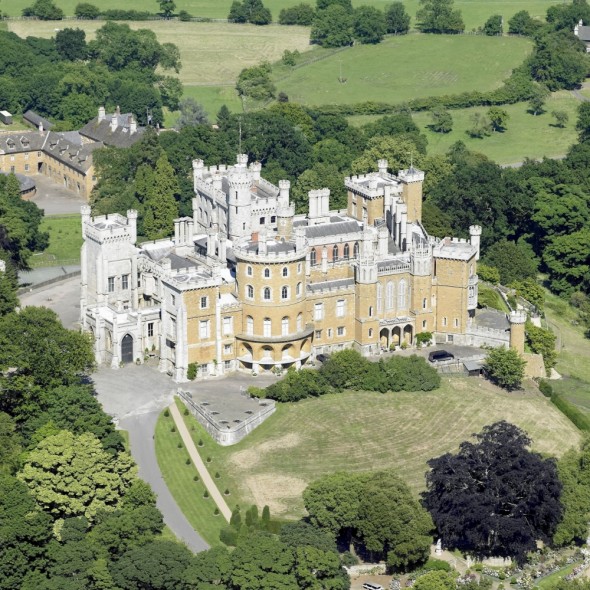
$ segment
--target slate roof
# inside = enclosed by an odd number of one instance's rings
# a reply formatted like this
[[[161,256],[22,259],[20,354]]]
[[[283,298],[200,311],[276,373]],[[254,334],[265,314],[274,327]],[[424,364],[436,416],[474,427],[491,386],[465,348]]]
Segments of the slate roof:
[[[42,150],[44,143],[47,138],[47,134],[42,135],[36,131],[30,131],[26,132],[16,132],[4,135],[0,135],[0,153],[8,154]]]
[[[585,26],[581,25],[583,26],[578,26],[578,31],[577,35],[579,39],[586,42],[590,41],[590,26]]]
[[[334,222],[308,227],[306,229],[306,238],[321,238],[333,236],[341,234],[347,234],[361,231],[361,225],[356,221],[342,221],[338,222]]]
[[[33,179],[21,174],[17,173],[15,175],[19,182],[20,188],[21,193],[30,191],[36,187],[36,185]],[[0,171],[0,174],[7,176],[11,173],[5,172]]]
[[[306,289],[312,293],[328,290],[347,288],[354,286],[355,283],[354,278],[348,278],[344,279],[308,284]]]
[[[27,110],[23,115],[23,119],[32,125],[38,127],[41,122],[45,130],[50,130],[55,125],[31,110]]]
[[[132,117],[132,113],[118,114],[107,114],[103,120],[99,122],[98,117],[94,118],[81,129],[80,128],[79,134],[96,142],[103,142],[106,146],[121,147],[129,147],[139,140],[146,129],[138,126],[136,132],[130,134],[130,120]],[[117,116],[117,127],[113,132],[111,129],[111,121],[113,116]]]
[[[96,149],[103,147],[103,143],[84,144],[71,142],[71,133],[60,133],[50,132],[43,147],[45,152],[70,167],[80,172],[86,173],[92,164],[92,152]]]

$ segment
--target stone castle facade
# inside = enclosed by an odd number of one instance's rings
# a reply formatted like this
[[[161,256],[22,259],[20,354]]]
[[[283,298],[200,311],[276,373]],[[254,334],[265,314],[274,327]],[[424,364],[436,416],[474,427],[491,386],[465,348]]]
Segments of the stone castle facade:
[[[476,344],[472,328],[478,293],[477,265],[481,227],[470,227],[470,240],[429,236],[421,224],[423,172],[413,168],[390,175],[385,159],[378,162],[378,172],[346,178],[348,209],[331,212],[327,188],[309,192],[309,214],[297,216],[289,198],[290,182],[281,180],[278,187],[262,179],[260,163],[248,163],[246,155],[238,155],[236,165],[205,167],[200,159],[193,162],[194,187],[193,216],[174,220],[174,238],[136,245],[136,211],[92,218],[89,206],[82,209],[83,237],[81,291],[81,320],[83,328],[94,335],[96,362],[117,367],[126,362],[142,362],[147,353],[159,356],[160,368],[180,382],[186,380],[189,364],[196,363],[199,376],[219,375],[238,370],[258,372],[305,365],[317,355],[354,347],[365,355],[376,355],[395,346],[413,345],[418,332],[433,332],[437,342]]]

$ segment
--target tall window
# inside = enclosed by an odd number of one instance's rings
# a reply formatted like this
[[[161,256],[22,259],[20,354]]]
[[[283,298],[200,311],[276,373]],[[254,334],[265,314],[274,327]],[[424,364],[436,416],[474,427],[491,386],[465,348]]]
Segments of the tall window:
[[[270,318],[264,318],[263,323],[263,333],[264,337],[271,337],[272,333],[272,322]]]
[[[253,285],[247,285],[246,289],[246,293],[248,298],[251,299],[254,297],[254,290],[252,286]]]
[[[346,261],[347,259],[348,261],[350,252],[348,251],[350,250],[349,245],[348,243],[345,243],[343,252],[343,256]]]
[[[288,288],[287,286],[283,286],[281,289],[281,299],[286,300],[284,299],[288,299]]]
[[[310,253],[310,264],[313,266],[315,266],[317,262],[317,256],[315,248],[313,248]]]
[[[281,325],[282,335],[285,336],[289,334],[289,319],[288,317],[284,317],[283,316]]]
[[[251,316],[247,316],[246,321],[246,331],[247,335],[253,335],[254,329],[254,321],[252,317]]]
[[[379,282],[377,285],[377,309],[380,314],[383,310],[383,287]]]
[[[296,294],[297,296],[301,296],[302,290],[302,283],[298,283],[296,287]]]
[[[208,306],[208,297],[206,296],[202,296],[200,299],[200,308],[202,309],[206,309]]]
[[[357,242],[355,242],[353,250],[353,254],[354,258],[357,258],[359,254],[359,243]]]
[[[266,300],[271,300],[271,292],[270,288],[266,287],[263,291],[263,299]]]
[[[108,292],[111,293],[115,291],[115,278],[113,277],[108,277]]]
[[[323,307],[323,303],[316,303],[314,306],[314,320],[317,321],[323,320],[324,312]]]
[[[339,257],[339,250],[338,245],[335,244],[333,247],[333,261],[336,262],[338,261]]]
[[[297,317],[296,324],[296,328],[299,333],[302,330],[303,326],[303,317],[301,313],[299,313]]]
[[[270,270],[269,268],[265,268],[264,271],[264,277],[266,278],[270,278]]]
[[[282,275],[283,277],[287,277],[288,275],[288,269],[287,267],[283,267],[282,270]]]
[[[385,305],[386,309],[392,309],[394,306],[394,286],[392,282],[391,281],[387,283],[386,288],[386,298]]]
[[[153,337],[154,333],[154,324],[153,322],[149,322],[147,325],[147,336],[149,337]]]
[[[224,317],[223,320],[223,331],[224,335],[231,335],[233,332],[233,319],[230,315],[229,317]]]
[[[252,268],[251,266],[247,266],[246,273],[248,276],[252,276],[253,272]]]
[[[407,304],[407,300],[406,293],[407,287],[405,279],[402,279],[399,284],[398,299],[398,307],[403,310]]]
[[[337,301],[336,310],[336,316],[339,317],[344,317],[345,315],[345,300],[339,300]]]
[[[340,336],[344,336],[345,334],[345,328],[343,327],[337,327],[337,335]]]
[[[423,309],[426,309],[427,307],[427,300],[428,299],[424,298],[423,299],[422,305]]]
[[[199,331],[200,337],[201,339],[205,339],[209,338],[210,333],[209,328],[210,324],[209,320],[201,320],[199,323]]]

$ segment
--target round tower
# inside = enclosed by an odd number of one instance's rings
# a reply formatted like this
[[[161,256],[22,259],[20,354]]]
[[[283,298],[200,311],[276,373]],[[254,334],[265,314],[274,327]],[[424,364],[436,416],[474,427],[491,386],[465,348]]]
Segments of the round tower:
[[[510,347],[516,350],[521,356],[524,352],[525,332],[525,325],[527,317],[526,312],[518,310],[519,311],[512,311],[509,316],[510,326]]]
[[[289,203],[289,196],[290,182],[287,180],[279,180],[279,187],[280,190],[276,212],[277,216],[277,229],[278,237],[288,240],[292,238],[293,234],[293,221],[295,213],[295,206]]]
[[[250,176],[245,168],[238,165],[232,170],[228,176],[228,190],[229,194],[228,207],[228,227],[230,239],[234,240],[244,236],[250,235],[251,227],[251,180]]]

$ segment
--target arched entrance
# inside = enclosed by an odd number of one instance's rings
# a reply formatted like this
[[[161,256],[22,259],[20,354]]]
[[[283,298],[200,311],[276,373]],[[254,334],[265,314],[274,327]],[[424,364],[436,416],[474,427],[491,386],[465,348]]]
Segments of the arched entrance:
[[[133,362],[133,337],[127,333],[123,338],[121,342],[121,362],[126,364]]]
[[[413,330],[411,325],[405,325],[403,333],[405,342],[410,345],[413,343]]]
[[[387,328],[383,328],[380,332],[380,345],[382,349],[389,349],[389,329]]]

